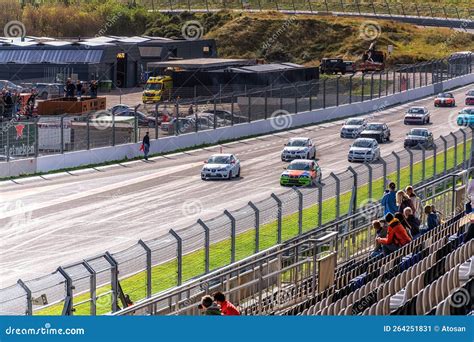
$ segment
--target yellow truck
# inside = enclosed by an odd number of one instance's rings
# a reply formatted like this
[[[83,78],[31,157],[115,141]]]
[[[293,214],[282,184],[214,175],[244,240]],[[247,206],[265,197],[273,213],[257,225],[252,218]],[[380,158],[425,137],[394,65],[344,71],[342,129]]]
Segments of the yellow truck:
[[[156,103],[165,100],[169,100],[172,91],[173,85],[173,81],[171,76],[159,76],[155,77],[149,77],[146,83],[142,96],[142,100],[144,104],[151,103]]]

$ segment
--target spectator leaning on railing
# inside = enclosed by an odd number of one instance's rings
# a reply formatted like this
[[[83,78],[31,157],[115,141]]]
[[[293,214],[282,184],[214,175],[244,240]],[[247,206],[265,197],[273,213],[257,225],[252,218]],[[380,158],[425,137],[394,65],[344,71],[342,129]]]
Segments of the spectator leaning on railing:
[[[389,213],[395,214],[398,210],[398,208],[396,202],[396,186],[394,182],[391,182],[383,197],[382,198],[381,203],[384,208],[384,215],[385,215]]]
[[[230,301],[226,300],[225,295],[221,292],[217,292],[213,294],[214,300],[220,307],[222,314],[223,315],[230,316],[234,316],[241,315],[239,311]]]

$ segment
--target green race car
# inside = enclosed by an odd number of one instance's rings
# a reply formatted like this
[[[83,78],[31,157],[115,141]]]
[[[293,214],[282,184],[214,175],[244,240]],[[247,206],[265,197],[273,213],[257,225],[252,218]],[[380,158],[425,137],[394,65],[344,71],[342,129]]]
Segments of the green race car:
[[[280,178],[280,185],[285,186],[311,186],[321,181],[321,171],[319,166],[315,160],[309,160],[302,159],[300,160],[293,160],[281,175]]]

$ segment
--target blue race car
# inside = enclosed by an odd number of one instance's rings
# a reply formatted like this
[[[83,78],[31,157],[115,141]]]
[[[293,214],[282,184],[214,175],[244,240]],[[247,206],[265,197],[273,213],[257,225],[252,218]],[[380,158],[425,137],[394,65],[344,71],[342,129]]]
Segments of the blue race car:
[[[459,113],[457,117],[457,125],[459,126],[463,126],[468,127],[466,126],[473,127],[474,125],[474,107],[464,107]]]

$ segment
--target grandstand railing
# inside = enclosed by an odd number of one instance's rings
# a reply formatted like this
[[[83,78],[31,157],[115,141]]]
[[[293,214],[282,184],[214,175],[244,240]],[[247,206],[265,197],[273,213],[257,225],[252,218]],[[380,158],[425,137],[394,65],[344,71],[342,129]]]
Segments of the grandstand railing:
[[[183,285],[162,293],[117,313],[119,315],[135,314],[139,315],[182,314],[195,314],[199,312],[197,304],[202,296],[217,291],[224,291],[231,301],[238,303],[241,310],[248,314],[271,314],[292,306],[300,300],[306,300],[318,294],[318,279],[319,275],[318,260],[322,257],[333,254],[337,254],[338,268],[343,268],[345,264],[367,254],[373,249],[374,237],[371,226],[372,220],[380,217],[383,211],[379,203],[370,208],[362,208],[355,213],[321,227],[241,261],[191,281]],[[416,187],[417,193],[422,194],[422,202],[436,205],[437,210],[443,211],[445,221],[463,211],[466,186],[471,169],[445,175]]]
[[[445,81],[473,73],[474,59],[471,54],[459,54],[447,58],[409,65],[405,65],[380,72],[362,73],[288,84],[253,88],[247,87],[243,90],[235,91],[232,85],[222,85],[210,87],[177,88],[174,100],[154,105],[144,105],[136,111],[149,111],[159,123],[159,112],[166,112],[175,118],[186,117],[193,119],[179,124],[176,119],[174,126],[165,131],[157,125],[149,127],[139,120],[139,113],[129,122],[115,123],[115,114],[109,122],[101,117],[106,114],[102,111],[89,113],[85,115],[69,114],[50,116],[43,116],[26,121],[15,116],[6,116],[0,124],[0,154],[6,156],[6,160],[57,154],[137,142],[141,141],[147,131],[152,139],[160,139],[168,136],[189,134],[262,120],[275,119],[275,131],[290,128],[294,116],[304,112],[369,101],[427,86],[440,84],[439,91],[444,90],[441,84]],[[28,127],[21,136],[17,135],[18,124]],[[386,109],[386,104],[374,106],[373,111],[379,112]],[[220,113],[213,116],[198,115],[204,111]],[[195,114],[189,115],[191,105]],[[205,94],[197,97],[193,94]],[[0,162],[0,167],[6,165]]]

